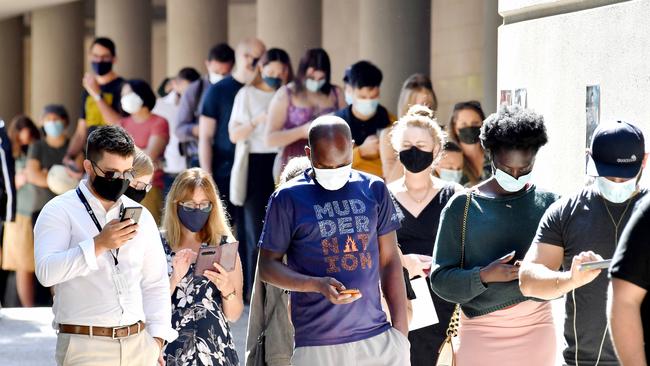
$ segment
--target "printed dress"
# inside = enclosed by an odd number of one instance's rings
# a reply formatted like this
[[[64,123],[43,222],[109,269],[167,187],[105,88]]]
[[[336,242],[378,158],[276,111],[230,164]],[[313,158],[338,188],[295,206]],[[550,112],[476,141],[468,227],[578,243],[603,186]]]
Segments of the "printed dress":
[[[172,325],[179,334],[178,338],[166,346],[164,355],[167,366],[238,366],[239,362],[229,324],[223,312],[221,294],[217,287],[206,278],[202,276],[194,276],[194,264],[192,264],[187,273],[174,290],[172,294]],[[163,244],[167,257],[169,275],[172,271],[172,259],[175,254],[163,237]]]

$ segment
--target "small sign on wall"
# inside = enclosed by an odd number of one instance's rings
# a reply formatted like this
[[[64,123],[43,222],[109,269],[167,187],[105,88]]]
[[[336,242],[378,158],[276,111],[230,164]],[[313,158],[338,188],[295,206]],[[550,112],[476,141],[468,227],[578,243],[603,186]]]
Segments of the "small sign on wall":
[[[593,134],[600,121],[600,85],[590,85],[586,87],[586,148],[590,148]]]
[[[500,93],[500,100],[499,105],[512,105],[512,91],[510,90],[501,90]]]
[[[514,104],[517,105],[521,106],[523,108],[527,108],[527,91],[525,88],[515,89],[515,97]]]

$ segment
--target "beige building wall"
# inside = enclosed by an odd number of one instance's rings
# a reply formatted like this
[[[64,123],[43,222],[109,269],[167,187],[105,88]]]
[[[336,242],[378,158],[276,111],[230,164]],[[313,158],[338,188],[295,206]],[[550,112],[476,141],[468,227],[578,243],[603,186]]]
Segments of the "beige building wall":
[[[24,55],[23,40],[24,32],[23,17],[19,16],[0,21],[0,47],[3,51],[3,55],[0,58],[0,78],[3,82],[4,86],[0,91],[0,118],[8,123],[14,116],[24,111],[24,91],[23,87],[24,83],[23,76]]]
[[[257,4],[253,1],[249,2],[231,2],[228,6],[228,42],[231,47],[235,48],[237,44],[245,38],[257,36]]]
[[[600,84],[600,121],[620,119],[637,123],[645,133],[647,141],[650,136],[650,109],[646,107],[650,88],[650,49],[648,45],[650,1],[632,1],[574,11],[564,6],[575,7],[575,1],[555,1],[555,9],[546,7],[542,14],[533,3],[531,8],[511,6],[499,9],[505,14],[512,14],[513,18],[506,17],[504,26],[499,28],[498,89],[526,88],[529,107],[544,115],[549,135],[549,144],[541,150],[537,158],[533,179],[541,186],[563,194],[574,192],[583,186],[585,173],[586,123],[586,85]],[[561,13],[546,17],[554,9]],[[499,5],[513,5],[509,0]]]
[[[151,43],[152,55],[151,78],[151,85],[155,93],[157,88],[164,78],[174,76],[176,72],[170,72],[167,67],[168,62],[167,57],[167,49],[168,45],[167,40],[167,22],[163,21],[154,21],[152,25],[152,38]]]
[[[323,2],[322,15],[322,41],[323,47],[328,53],[331,61],[332,69],[332,82],[338,85],[343,85],[342,80],[344,73],[346,67],[359,60],[359,1],[355,0],[327,0]]]
[[[500,20],[497,10],[497,0],[432,0],[431,41],[431,76],[439,104],[437,115],[440,123],[447,122],[454,104],[460,101],[480,100],[487,115],[496,109],[496,46],[497,30]]]

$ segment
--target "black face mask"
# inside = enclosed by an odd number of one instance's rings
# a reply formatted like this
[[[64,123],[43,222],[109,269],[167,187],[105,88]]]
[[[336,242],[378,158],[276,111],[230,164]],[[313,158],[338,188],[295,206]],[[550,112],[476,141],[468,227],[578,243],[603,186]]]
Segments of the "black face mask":
[[[92,182],[92,187],[97,194],[102,198],[106,200],[114,202],[118,200],[125,192],[129,188],[130,180],[118,178],[114,179],[108,179],[96,174]]]
[[[421,150],[414,146],[409,149],[405,150],[399,152],[399,158],[401,162],[408,171],[413,173],[417,173],[421,172],[431,166],[433,162],[433,153]]]
[[[461,142],[465,144],[475,144],[479,142],[480,131],[480,127],[467,127],[459,129],[458,137],[460,141]]]
[[[112,69],[113,64],[112,61],[102,61],[98,62],[92,62],[91,65],[94,72],[98,75],[102,76],[108,74]]]
[[[128,187],[124,193],[126,196],[139,203],[144,199],[148,191],[144,190],[138,190],[130,186],[128,186]]]

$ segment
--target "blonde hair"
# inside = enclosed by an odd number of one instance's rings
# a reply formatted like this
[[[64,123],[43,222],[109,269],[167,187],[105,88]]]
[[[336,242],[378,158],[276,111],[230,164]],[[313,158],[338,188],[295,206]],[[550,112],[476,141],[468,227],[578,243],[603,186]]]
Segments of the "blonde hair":
[[[222,236],[227,236],[232,239],[232,233],[228,223],[224,206],[220,199],[216,185],[210,174],[200,168],[193,168],[184,171],[177,176],[172,185],[166,199],[162,222],[162,231],[171,248],[175,250],[180,243],[182,230],[182,224],[178,218],[177,209],[179,203],[190,199],[196,189],[203,189],[213,207],[206,225],[197,233],[201,242],[211,245],[219,245],[221,241]]]
[[[294,157],[289,160],[282,171],[280,175],[279,181],[279,185],[283,184],[302,174],[306,170],[311,167],[311,163],[309,159],[305,155],[300,157]]]
[[[410,107],[407,113],[403,116],[393,125],[390,137],[391,145],[395,151],[399,151],[402,144],[403,136],[406,129],[410,127],[416,127],[427,131],[433,139],[434,147],[434,155],[438,157],[446,140],[446,136],[437,122],[437,120],[433,117],[434,113],[431,109],[426,106],[417,104]]]
[[[136,146],[135,151],[133,164],[134,176],[137,178],[148,175],[152,175],[154,172],[154,166],[153,162],[149,156]]]
[[[425,75],[416,73],[407,78],[402,86],[398,100],[397,111],[399,117],[406,115],[411,107],[414,106],[415,98],[417,93],[425,92],[429,94],[432,100],[432,104],[428,106],[433,112],[437,111],[438,105],[437,99],[431,80]]]

